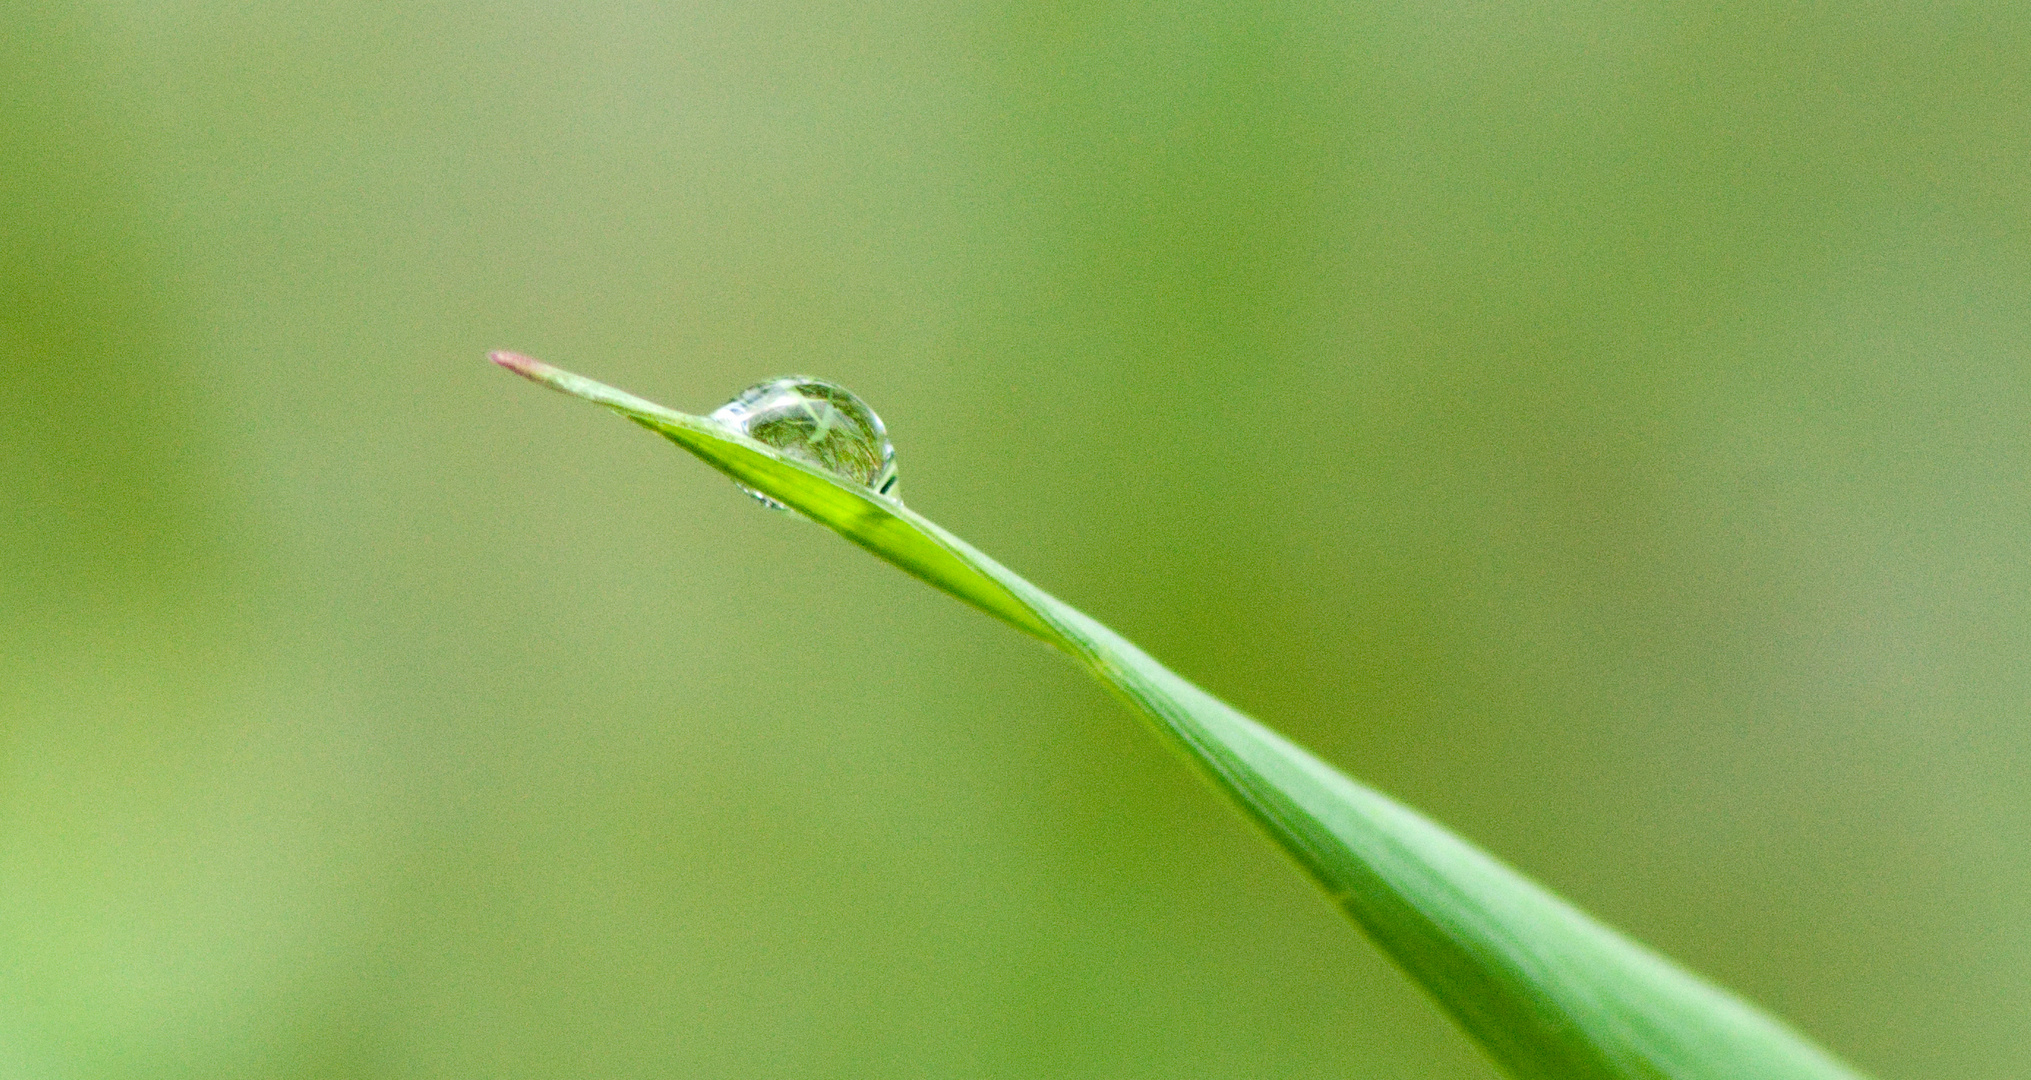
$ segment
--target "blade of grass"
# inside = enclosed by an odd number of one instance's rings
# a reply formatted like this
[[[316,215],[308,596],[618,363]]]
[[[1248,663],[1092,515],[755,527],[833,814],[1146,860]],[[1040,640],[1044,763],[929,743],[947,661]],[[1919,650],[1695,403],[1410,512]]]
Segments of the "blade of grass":
[[[910,574],[1068,653],[1142,717],[1321,885],[1332,899],[1512,1075],[1527,1080],[1859,1080],[1860,1075],[1757,1008],[1599,923],[1499,861],[1408,808],[1364,786],[1174,673],[1102,625],[1041,590],[912,510],[783,455],[706,418],[680,413],[526,357],[495,352],[493,361],[536,382],[599,404],[674,441],[726,475],[826,526]]]

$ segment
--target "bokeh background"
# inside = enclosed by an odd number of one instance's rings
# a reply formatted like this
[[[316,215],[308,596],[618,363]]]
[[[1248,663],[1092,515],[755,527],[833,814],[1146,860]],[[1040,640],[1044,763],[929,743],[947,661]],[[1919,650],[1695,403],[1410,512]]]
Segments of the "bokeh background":
[[[2031,1050],[2031,7],[2011,2],[1806,4],[721,0],[699,3],[6,3],[0,16],[0,1072],[11,1078],[1493,1077],[1492,1068],[1293,871],[1068,663],[811,526],[766,511],[653,435],[493,370],[482,351],[512,347],[696,411],[765,376],[813,372],[855,387],[889,421],[911,504],[1358,776],[1424,809],[1609,920],[1766,1005],[1882,1078],[2018,1078]]]

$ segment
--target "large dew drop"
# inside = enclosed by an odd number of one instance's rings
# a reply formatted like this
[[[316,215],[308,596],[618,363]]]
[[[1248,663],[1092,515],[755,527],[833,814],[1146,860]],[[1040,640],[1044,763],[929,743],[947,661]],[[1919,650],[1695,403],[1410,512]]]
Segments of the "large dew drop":
[[[878,416],[860,399],[842,386],[823,380],[804,376],[787,376],[752,386],[709,415],[711,419],[799,460],[897,501],[897,474],[893,447]],[[742,488],[772,509],[787,508],[746,486]]]

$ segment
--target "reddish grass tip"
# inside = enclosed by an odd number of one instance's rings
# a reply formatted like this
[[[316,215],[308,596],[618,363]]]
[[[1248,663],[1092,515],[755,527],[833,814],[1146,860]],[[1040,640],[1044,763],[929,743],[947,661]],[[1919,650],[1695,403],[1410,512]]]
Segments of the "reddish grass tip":
[[[491,351],[487,357],[495,364],[528,378],[539,379],[553,370],[549,365],[529,357],[509,351]]]

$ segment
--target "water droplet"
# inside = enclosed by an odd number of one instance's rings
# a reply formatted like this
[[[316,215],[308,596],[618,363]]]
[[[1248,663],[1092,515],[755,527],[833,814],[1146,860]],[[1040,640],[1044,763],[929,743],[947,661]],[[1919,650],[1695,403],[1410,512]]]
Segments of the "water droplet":
[[[899,502],[893,447],[878,416],[858,397],[838,384],[805,376],[788,376],[753,385],[710,414],[711,419],[783,452],[785,455],[871,489],[875,493]],[[750,494],[771,508],[786,509],[781,504],[743,486]]]

